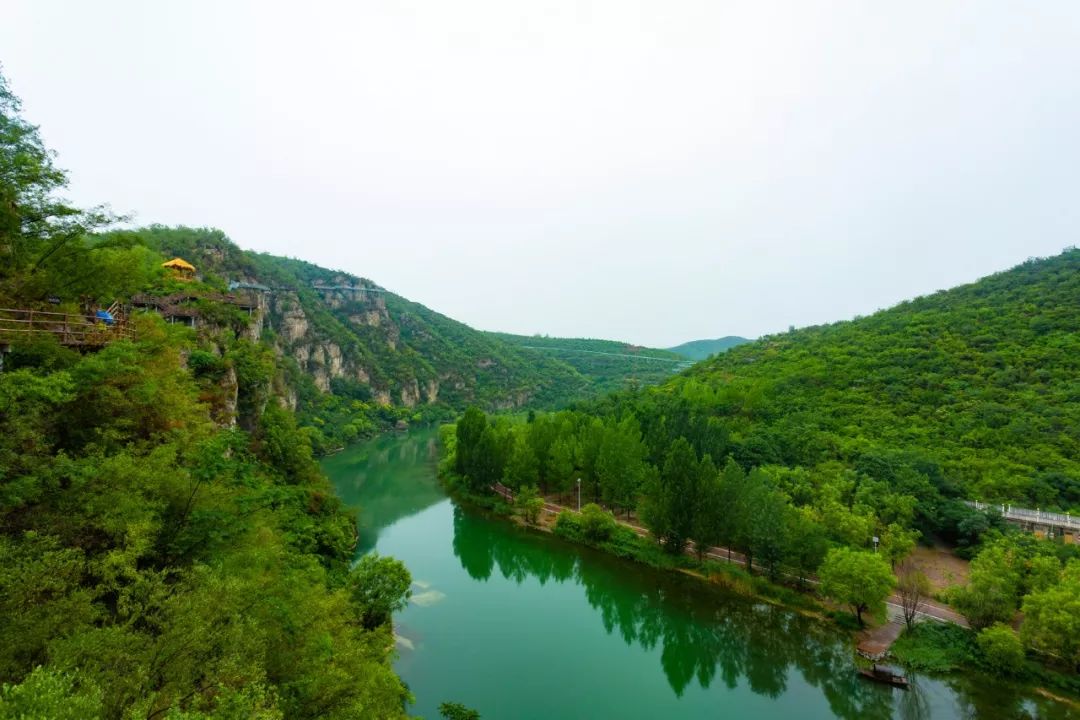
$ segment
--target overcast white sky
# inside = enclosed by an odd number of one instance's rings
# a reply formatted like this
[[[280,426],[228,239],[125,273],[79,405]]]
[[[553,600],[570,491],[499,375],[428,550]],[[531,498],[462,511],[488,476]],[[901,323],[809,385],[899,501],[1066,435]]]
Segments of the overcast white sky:
[[[71,172],[71,197],[82,204],[105,202],[143,222],[218,226],[245,248],[295,256],[353,272],[480,329],[613,338],[661,346],[702,337],[760,334],[852,317],[1080,243],[1080,2],[812,2],[455,0],[194,2],[6,0],[0,18],[0,61],[28,116]]]

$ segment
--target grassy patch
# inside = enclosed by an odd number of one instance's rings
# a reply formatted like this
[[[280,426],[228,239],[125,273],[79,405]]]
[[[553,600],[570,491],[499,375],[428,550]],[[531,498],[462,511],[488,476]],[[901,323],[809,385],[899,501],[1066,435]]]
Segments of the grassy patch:
[[[924,622],[903,633],[892,646],[891,653],[895,659],[914,670],[929,673],[945,673],[959,671],[976,671],[993,674],[994,670],[980,650],[975,632],[956,625],[932,622]],[[1029,658],[1024,664],[1023,670],[1015,675],[1015,679],[1029,685],[1037,685],[1080,698],[1080,676],[1067,672],[1060,672],[1037,661]]]
[[[933,673],[943,673],[961,669],[981,666],[981,656],[972,631],[950,624],[931,622],[925,622],[916,625],[902,634],[892,646],[891,653],[897,660],[914,670]]]

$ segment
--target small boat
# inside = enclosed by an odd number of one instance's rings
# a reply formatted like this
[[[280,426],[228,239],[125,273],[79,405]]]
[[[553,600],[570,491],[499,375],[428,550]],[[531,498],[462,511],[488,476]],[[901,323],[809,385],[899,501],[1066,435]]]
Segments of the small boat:
[[[859,668],[860,674],[872,680],[904,689],[908,689],[909,685],[908,679],[903,675],[890,666],[874,663],[871,668]]]

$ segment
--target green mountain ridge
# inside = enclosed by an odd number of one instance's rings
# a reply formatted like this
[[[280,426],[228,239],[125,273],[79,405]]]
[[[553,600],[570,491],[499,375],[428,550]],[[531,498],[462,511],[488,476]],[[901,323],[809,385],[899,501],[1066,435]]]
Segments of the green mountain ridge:
[[[528,336],[497,332],[487,333],[510,344],[557,358],[569,365],[589,381],[589,387],[579,396],[596,395],[617,390],[656,384],[685,369],[691,364],[686,358],[668,350],[649,348],[618,341],[587,338],[564,338],[541,335]]]
[[[966,285],[908,301],[866,317],[764,337],[705,361],[658,387],[620,398],[616,403],[637,413],[645,428],[667,418],[666,442],[674,440],[673,415],[692,426],[707,419],[710,429],[685,433],[698,450],[721,458],[731,453],[743,466],[842,467],[890,482],[910,471],[931,480],[945,492],[985,501],[1020,503],[1043,508],[1080,509],[1080,250],[1070,249],[1057,256],[1034,260]]]
[[[704,360],[715,354],[724,352],[739,345],[749,343],[753,340],[739,336],[727,336],[720,338],[689,341],[667,349],[671,352],[695,361]]]

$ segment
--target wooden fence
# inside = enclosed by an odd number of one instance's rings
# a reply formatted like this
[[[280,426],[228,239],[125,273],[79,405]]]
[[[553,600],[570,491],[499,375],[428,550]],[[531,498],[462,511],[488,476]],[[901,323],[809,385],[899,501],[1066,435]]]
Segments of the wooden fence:
[[[36,334],[50,334],[57,338],[60,344],[67,346],[99,347],[111,342],[123,339],[134,339],[134,329],[123,316],[114,313],[115,321],[110,325],[92,316],[81,314],[63,313],[30,309],[0,308],[0,341],[11,342]]]

